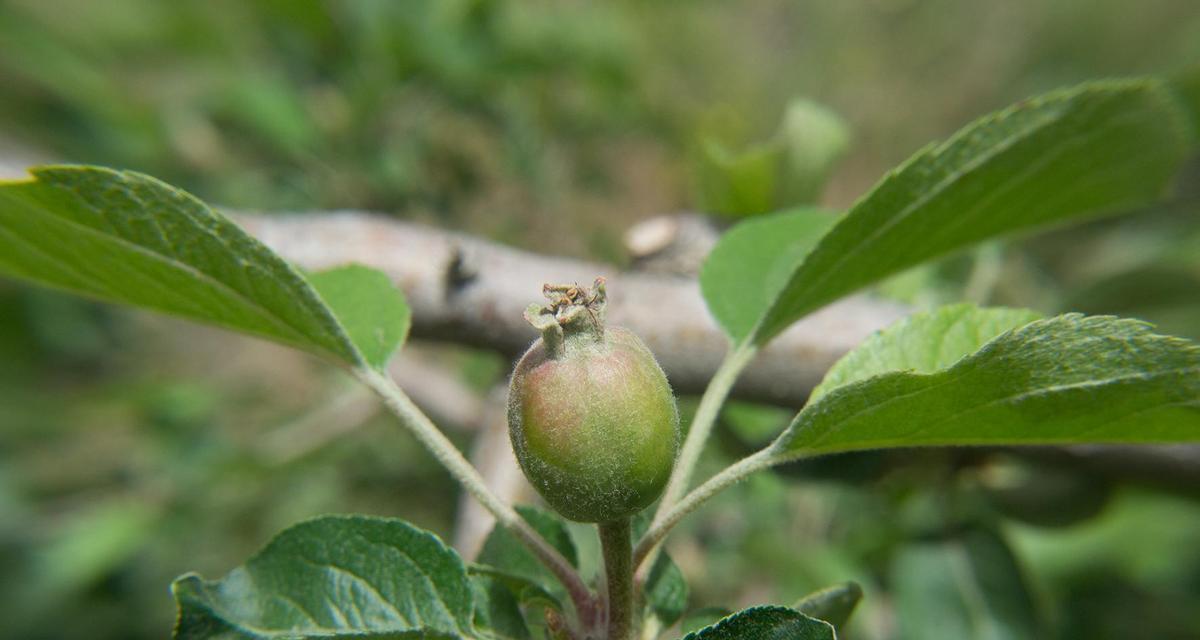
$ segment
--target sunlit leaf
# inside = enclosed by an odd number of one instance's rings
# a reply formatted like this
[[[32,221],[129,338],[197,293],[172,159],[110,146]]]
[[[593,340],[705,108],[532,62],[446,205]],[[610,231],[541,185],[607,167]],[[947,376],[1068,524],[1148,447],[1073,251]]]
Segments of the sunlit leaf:
[[[1200,346],[1183,339],[1155,334],[1148,325],[1138,321],[1070,314],[1027,324],[993,339],[974,353],[938,371],[886,373],[833,388],[805,407],[772,447],[779,459],[855,450],[911,446],[1048,444],[1087,442],[1179,442],[1200,440]],[[930,326],[938,326],[939,316],[926,316]],[[914,325],[901,329],[916,336]]]
[[[931,373],[950,366],[963,357],[969,355],[1000,334],[1038,319],[1040,314],[1028,310],[1001,308],[978,308],[968,303],[942,307],[932,312],[916,314],[872,335],[831,367],[810,398],[811,403],[832,389],[881,374],[898,371],[911,371],[917,373]]]
[[[102,300],[138,306],[267,338],[354,365],[379,365],[404,334],[400,319],[408,315],[401,295],[392,288],[387,294],[391,299],[366,300],[368,289],[382,295],[377,276],[347,271],[316,279],[339,306],[336,317],[301,274],[239,227],[192,196],[145,175],[87,166],[34,168],[30,179],[0,183],[0,273]],[[385,318],[367,318],[350,304],[369,303],[368,311],[383,311]],[[382,334],[372,329],[380,323],[391,323]],[[352,334],[339,324],[339,316],[350,323]]]
[[[392,354],[406,339],[410,325],[411,314],[402,294],[387,275],[379,271],[359,265],[349,265],[309,275],[308,280],[331,310],[367,362],[375,368],[383,368]]]
[[[741,223],[723,235],[706,260],[700,275],[701,289],[709,309],[726,333],[736,342],[745,338],[777,297],[791,274],[821,237],[836,221],[836,217],[828,212],[815,209],[802,210],[751,219]]]
[[[1097,82],[1031,99],[976,121],[943,143],[927,147],[882,180],[812,249],[778,289],[770,288],[772,304],[748,332],[742,317],[729,333],[761,345],[806,314],[852,292],[912,266],[987,239],[1037,227],[1081,219],[1150,202],[1160,196],[1192,146],[1191,126],[1176,96],[1155,80]],[[761,250],[799,253],[782,241]],[[771,262],[765,255],[757,260]]]

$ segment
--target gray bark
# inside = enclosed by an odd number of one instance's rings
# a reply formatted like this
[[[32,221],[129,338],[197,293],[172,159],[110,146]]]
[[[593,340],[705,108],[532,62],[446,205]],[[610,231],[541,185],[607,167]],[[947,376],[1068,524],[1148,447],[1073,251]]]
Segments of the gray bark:
[[[356,212],[337,212],[318,216],[235,216],[240,224],[286,258],[308,269],[320,269],[351,262],[363,263],[388,273],[404,291],[413,310],[413,336],[493,349],[515,358],[537,337],[522,315],[527,304],[541,301],[541,286],[545,282],[590,284],[598,274],[608,278],[608,318],[613,324],[625,326],[640,335],[657,357],[678,394],[700,394],[730,344],[707,311],[695,278],[664,274],[620,271],[610,265],[529,253],[469,236]],[[841,356],[871,333],[902,317],[907,311],[902,305],[858,295],[838,302],[807,317],[773,341],[744,373],[734,391],[737,397],[787,406],[800,406],[825,372]]]
[[[700,394],[711,377],[729,344],[706,310],[695,278],[663,272],[623,272],[610,265],[526,252],[469,236],[364,213],[347,211],[315,215],[234,215],[238,222],[286,258],[306,268],[319,269],[356,261],[385,271],[404,289],[414,313],[413,336],[488,348],[515,358],[537,336],[521,317],[525,307],[538,299],[544,282],[590,283],[598,274],[608,277],[609,321],[629,327],[643,337],[661,363],[678,394]],[[763,350],[732,391],[735,398],[799,408],[832,363],[870,334],[907,314],[905,306],[865,296],[855,296],[829,306],[800,321]],[[1200,444],[1161,446],[1095,446],[1006,448],[1027,458],[1086,469],[1112,478],[1191,493],[1200,485]],[[440,403],[434,394],[420,394],[426,407]],[[441,412],[454,413],[454,406],[443,406]]]

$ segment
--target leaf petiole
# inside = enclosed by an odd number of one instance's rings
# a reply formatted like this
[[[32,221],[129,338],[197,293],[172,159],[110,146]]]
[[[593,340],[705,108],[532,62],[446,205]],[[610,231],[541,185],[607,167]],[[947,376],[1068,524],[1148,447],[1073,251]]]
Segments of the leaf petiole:
[[[498,524],[511,530],[558,579],[566,588],[582,624],[587,629],[596,618],[596,603],[593,594],[567,559],[544,539],[507,503],[489,489],[477,470],[395,383],[388,375],[372,369],[358,368],[353,370],[356,377],[381,397],[387,407],[416,438],[420,441],[466,490],[482,504],[496,519]]]
[[[638,542],[634,550],[634,567],[638,570],[639,582],[643,582],[663,539],[680,520],[716,494],[754,473],[767,468],[782,461],[772,445],[746,457],[726,468],[690,492],[670,508],[657,514],[652,524]]]
[[[749,364],[757,353],[758,347],[744,342],[729,351],[707,386],[694,416],[675,466],[652,522],[651,530],[661,525],[666,516],[685,493],[697,463],[721,409],[739,375]],[[640,571],[638,583],[643,583],[647,575]],[[644,555],[639,560],[646,560]],[[640,564],[635,561],[635,568]]]

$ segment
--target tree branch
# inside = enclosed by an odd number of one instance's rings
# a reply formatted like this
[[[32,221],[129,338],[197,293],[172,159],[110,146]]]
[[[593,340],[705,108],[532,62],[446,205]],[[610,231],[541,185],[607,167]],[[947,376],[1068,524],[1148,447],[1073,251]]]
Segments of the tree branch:
[[[232,214],[237,221],[281,255],[307,269],[319,269],[356,261],[385,271],[403,288],[413,309],[413,336],[487,348],[515,357],[537,336],[522,318],[525,305],[538,299],[543,282],[590,282],[597,274],[609,277],[609,320],[638,332],[657,357],[677,394],[701,394],[728,350],[728,341],[708,314],[695,279],[660,273],[623,272],[610,265],[531,253],[466,235],[361,212],[345,211],[310,215],[276,215]],[[803,319],[764,348],[731,390],[734,398],[799,408],[833,362],[871,333],[906,315],[905,306],[857,295],[833,304]],[[1193,491],[1200,472],[1200,443],[1167,447],[1111,446],[1020,448],[1024,457],[1054,459],[1113,478],[1177,490]]]
[[[641,336],[659,360],[677,394],[700,394],[728,350],[728,341],[707,312],[696,280],[679,276],[619,271],[611,265],[533,254],[466,235],[357,212],[337,212],[320,215],[235,215],[237,221],[282,256],[308,269],[320,269],[356,261],[388,272],[405,292],[413,310],[413,336],[492,349],[516,357],[537,337],[522,317],[526,305],[539,299],[543,282],[591,282],[598,274],[607,276],[611,293],[607,313],[611,323],[628,327]],[[865,297],[850,297],[802,320],[766,347],[740,378],[733,391],[737,397],[798,408],[834,361],[871,333],[902,317],[907,310],[901,305]]]

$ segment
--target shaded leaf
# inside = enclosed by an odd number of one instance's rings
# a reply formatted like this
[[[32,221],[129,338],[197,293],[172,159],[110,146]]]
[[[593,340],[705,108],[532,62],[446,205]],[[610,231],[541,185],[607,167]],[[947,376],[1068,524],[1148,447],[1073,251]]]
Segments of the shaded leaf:
[[[649,609],[662,623],[664,627],[674,624],[682,615],[686,608],[689,592],[688,586],[682,572],[666,553],[662,552],[658,556],[647,578],[645,589],[645,596]]]
[[[840,629],[847,621],[861,599],[863,594],[862,588],[856,583],[851,581],[829,587],[807,595],[797,602],[793,608],[808,616],[827,622],[836,629]]]
[[[307,281],[287,263],[227,219],[187,193],[142,174],[85,166],[58,166],[33,169],[31,179],[0,183],[0,273],[102,300],[138,306],[259,336],[352,364],[369,363]]]
[[[489,565],[473,564],[467,569],[470,575],[487,577],[505,586],[523,603],[535,603],[542,606],[549,606],[559,610],[563,609],[561,603],[557,598],[535,581],[499,569]]]
[[[1112,483],[1103,477],[1073,469],[1061,468],[1055,463],[1013,467],[1000,467],[989,473],[987,482],[982,489],[992,506],[1005,516],[1041,527],[1067,527],[1095,518],[1110,504],[1114,491]]]
[[[1135,317],[1152,322],[1163,332],[1196,340],[1200,338],[1200,269],[1154,265],[1124,271],[1066,292],[1063,308],[1086,313],[1104,313]],[[1192,254],[1200,257],[1200,244]]]
[[[189,640],[207,638],[235,639],[352,637],[357,638],[401,638],[472,637],[473,597],[462,560],[433,535],[399,520],[350,516],[329,516],[302,523],[285,530],[243,565],[218,581],[207,581],[191,573],[176,580],[172,587],[180,611],[174,637]]]
[[[1000,334],[1038,319],[1040,314],[1028,310],[1001,308],[981,308],[965,303],[945,306],[929,312],[915,314],[873,334],[834,365],[811,395],[810,401],[814,401],[832,389],[878,375],[896,371],[911,371],[917,373],[931,373],[950,366],[963,357],[969,355]]]
[[[1044,623],[1011,550],[995,533],[981,529],[971,529],[949,539],[911,543],[902,547],[894,558],[891,573],[901,638],[907,640],[1025,640],[1045,637]]]
[[[1153,333],[1148,325],[1137,321],[1070,314],[1031,323],[997,337],[977,352],[933,373],[893,372],[839,386],[805,407],[772,447],[780,459],[864,449],[912,446],[1054,444],[1082,442],[1175,442],[1200,440],[1200,346],[1185,340]]]
[[[743,610],[721,620],[715,624],[687,635],[683,640],[835,640],[836,636],[833,629],[828,623],[811,618],[791,608],[775,606],[763,606]]]
[[[521,610],[521,604],[517,595],[500,579],[487,573],[472,572],[469,574],[475,602],[474,619],[475,626],[495,637],[510,640],[525,640],[532,637]]]
[[[473,564],[467,570],[476,589],[476,620],[495,633],[505,637],[519,638],[520,629],[524,628],[526,633],[540,638],[539,632],[545,627],[545,615],[548,608],[561,613],[565,610],[560,599],[535,581],[508,573],[488,565]]]
[[[989,238],[1147,203],[1158,197],[1180,165],[1191,145],[1191,127],[1175,96],[1156,80],[1096,82],[1029,100],[974,122],[945,142],[925,148],[885,178],[830,231],[795,270],[747,339],[763,344],[799,318],[847,294],[917,264]]]
[[[836,217],[828,212],[816,209],[803,209],[795,211],[757,218],[740,223],[722,236],[704,263],[700,276],[701,289],[709,309],[725,332],[736,342],[746,338],[759,320],[778,296],[788,278],[822,236],[836,221]]]
[[[347,334],[369,365],[378,369],[384,368],[391,356],[407,337],[411,321],[411,313],[401,292],[385,273],[360,265],[349,265],[308,275],[308,280],[331,310]]]
[[[663,628],[668,627],[680,619],[686,608],[689,595],[689,589],[685,579],[679,568],[665,551],[660,551],[647,577],[644,589],[645,603],[648,610],[647,615],[652,615],[660,621]],[[636,542],[648,530],[653,518],[652,510],[646,510],[634,516],[631,525],[632,542]]]
[[[487,537],[477,559],[480,565],[485,565],[505,574],[532,582],[559,599],[565,596],[565,590],[554,575],[518,538],[505,528],[496,525]],[[574,566],[578,566],[578,555],[565,523],[560,517],[548,511],[529,506],[521,505],[515,508],[521,516]]]

